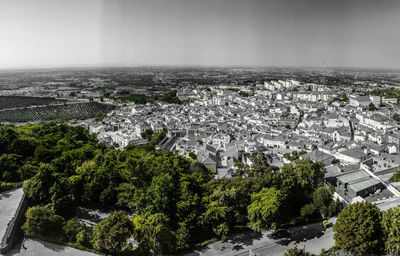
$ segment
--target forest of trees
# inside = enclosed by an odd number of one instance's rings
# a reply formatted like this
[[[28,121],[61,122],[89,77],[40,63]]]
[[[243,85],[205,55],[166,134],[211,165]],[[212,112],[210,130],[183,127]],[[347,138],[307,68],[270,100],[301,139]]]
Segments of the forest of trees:
[[[129,146],[123,150],[109,148],[99,142],[82,127],[71,127],[64,124],[49,123],[14,127],[10,126],[0,126],[0,170],[1,184],[23,182],[23,187],[30,204],[23,229],[26,235],[86,249],[115,255],[120,253],[127,238],[132,237],[139,243],[138,247],[128,252],[135,255],[156,255],[169,254],[206,243],[215,239],[227,239],[228,235],[243,227],[249,227],[254,230],[274,229],[321,219],[337,213],[340,209],[340,204],[332,199],[333,190],[323,184],[324,170],[322,164],[306,160],[296,160],[280,168],[270,165],[269,156],[262,154],[252,158],[252,167],[237,162],[238,171],[232,179],[214,179],[214,172],[192,158],[186,158],[175,153],[155,149],[154,143],[140,147]],[[89,205],[115,209],[110,217],[97,224],[92,230],[80,224],[76,217],[76,207]],[[157,141],[166,134],[148,134],[150,141]]]

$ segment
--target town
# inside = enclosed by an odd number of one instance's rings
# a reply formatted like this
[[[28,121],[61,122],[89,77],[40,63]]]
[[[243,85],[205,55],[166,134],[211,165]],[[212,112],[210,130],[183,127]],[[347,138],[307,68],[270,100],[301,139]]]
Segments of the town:
[[[177,97],[182,101],[191,101],[187,104],[172,104],[160,102],[145,104],[129,104],[113,111],[100,121],[87,120],[79,123],[109,146],[121,148],[131,145],[141,145],[149,142],[141,136],[148,130],[155,132],[165,131],[166,137],[157,146],[162,149],[177,152],[182,155],[193,157],[206,166],[216,171],[215,178],[229,178],[235,173],[237,161],[252,165],[249,157],[261,153],[269,155],[271,164],[280,167],[289,162],[295,157],[325,163],[326,172],[326,181],[336,186],[336,196],[348,204],[356,200],[367,200],[386,207],[399,203],[400,184],[391,179],[396,170],[400,168],[398,112],[397,99],[383,96],[362,96],[345,87],[335,88],[313,83],[304,83],[288,80],[273,80],[251,86],[240,86],[222,85],[202,88],[189,86],[177,91]],[[377,86],[372,85],[369,89],[363,90],[363,94],[367,94]]]
[[[260,69],[244,68],[240,69],[160,68],[132,68],[128,69],[74,70],[67,69],[24,72],[21,76],[17,71],[6,72],[1,76],[0,105],[0,120],[5,124],[11,124],[30,129],[43,129],[54,121],[66,124],[73,129],[83,128],[97,140],[99,150],[104,146],[121,152],[140,152],[141,147],[150,152],[168,152],[200,164],[211,171],[214,181],[245,179],[260,164],[253,161],[263,161],[262,168],[282,169],[291,168],[301,163],[312,163],[323,168],[323,188],[329,188],[329,210],[320,211],[329,221],[322,226],[310,223],[302,227],[310,230],[303,234],[295,227],[289,228],[292,237],[309,237],[312,233],[323,234],[321,238],[301,239],[296,242],[309,247],[315,252],[333,247],[333,231],[329,229],[322,233],[321,228],[335,223],[338,209],[356,203],[365,202],[375,204],[383,213],[400,205],[400,149],[399,104],[400,92],[396,79],[396,73],[365,72],[344,70],[326,71],[322,70]],[[82,202],[74,215],[90,234],[101,221],[107,221],[112,215],[103,208],[90,208]],[[255,240],[261,247],[243,247],[239,252],[270,254],[269,248],[263,249],[262,245],[272,240],[276,233],[266,233],[261,240]],[[108,207],[103,194],[121,190],[119,186],[114,187],[110,187],[89,199]],[[308,204],[301,208],[301,221],[319,220],[314,210],[307,212]],[[233,243],[225,245],[218,241],[213,243],[207,254],[211,255],[225,247],[234,249],[238,244]],[[7,228],[6,235],[12,234],[4,248],[11,248],[14,243],[14,223]],[[45,243],[27,239],[27,253],[40,247]],[[25,199],[21,199],[17,209],[11,207],[8,214],[19,214],[26,206]],[[23,194],[19,188],[10,199],[15,207]],[[130,238],[128,243],[135,248],[140,245],[140,241]],[[225,242],[225,237],[236,233],[226,230],[221,238]],[[284,252],[286,248],[277,244],[272,249]],[[14,181],[10,174],[3,175],[4,181]],[[18,89],[10,90],[10,83],[19,83]],[[89,248],[87,243],[82,245],[70,244],[78,248]],[[126,197],[125,192],[120,191],[121,196]],[[253,230],[260,230],[256,225]]]

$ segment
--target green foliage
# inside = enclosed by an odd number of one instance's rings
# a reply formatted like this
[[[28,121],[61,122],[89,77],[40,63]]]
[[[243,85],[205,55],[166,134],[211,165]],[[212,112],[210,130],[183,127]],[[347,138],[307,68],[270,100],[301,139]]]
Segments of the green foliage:
[[[102,221],[95,226],[93,230],[93,237],[92,239],[93,247],[97,250],[108,253],[115,254],[121,251],[122,247],[125,243],[127,239],[131,236],[133,230],[133,226],[131,221],[126,213],[120,211],[112,212],[108,218]]]
[[[395,115],[394,113],[392,117],[393,119],[394,120],[397,122],[399,122],[400,121],[400,117],[399,114],[395,113]]]
[[[95,121],[98,122],[102,122],[107,115],[108,114],[103,113],[105,114],[103,114],[96,116]]]
[[[169,225],[169,220],[164,214],[159,213],[145,217],[143,217],[138,215],[133,218],[134,234],[134,238],[140,243],[140,247],[145,251],[153,255],[161,255],[170,254],[175,251],[175,238],[173,233]]]
[[[16,181],[24,181],[23,188],[32,205],[45,205],[52,215],[68,219],[74,217],[76,205],[98,204],[116,209],[121,209],[135,213],[135,237],[140,243],[140,251],[156,254],[166,253],[173,254],[179,250],[217,238],[225,240],[230,232],[241,226],[251,225],[256,230],[284,225],[299,217],[302,208],[311,203],[312,194],[322,183],[324,172],[321,164],[306,160],[297,160],[298,154],[293,153],[293,162],[280,168],[271,165],[271,156],[262,154],[251,157],[252,167],[237,162],[238,170],[232,179],[213,179],[214,173],[196,160],[161,150],[156,150],[154,146],[165,137],[165,133],[148,131],[143,135],[151,140],[149,145],[138,147],[128,147],[123,150],[108,148],[103,143],[97,143],[85,129],[52,123],[14,127],[0,126],[0,164],[7,168],[3,169],[14,175]],[[80,248],[90,248],[92,240],[94,250],[109,253],[117,253],[119,246],[126,242],[121,238],[129,234],[112,219],[96,225],[94,234],[82,229],[74,220],[68,221],[63,227],[59,234],[65,233],[66,241]],[[10,146],[14,140],[31,137],[35,148],[24,153],[16,145]],[[112,236],[104,236],[108,231]]]
[[[333,228],[335,243],[345,252],[357,256],[372,254],[372,255],[379,254],[383,245],[382,241],[383,235],[381,224],[381,214],[378,207],[368,202],[364,202],[360,203],[355,203],[348,206],[341,211]]]
[[[323,183],[323,180],[325,171],[323,167],[322,163],[313,163],[309,158],[304,160],[298,160],[293,163],[287,164],[282,167],[282,175],[287,177],[294,178],[297,185],[306,191],[311,192],[317,188],[317,187]],[[288,180],[287,182],[293,182]]]
[[[39,146],[35,148],[34,154],[35,160],[38,162],[43,162],[47,163],[51,161],[53,157],[52,154],[52,153],[50,150],[43,146]]]
[[[27,180],[23,184],[23,190],[26,195],[32,202],[37,204],[41,203],[45,203],[49,202],[50,194],[50,189],[56,180],[52,174],[56,171],[53,165],[47,164],[41,164],[39,168],[39,172],[33,177]]]
[[[311,203],[306,205],[301,208],[301,217],[303,217],[306,221],[311,220],[315,218],[319,215],[318,207],[313,203]]]
[[[300,158],[298,157],[300,156],[298,152],[297,151],[293,151],[292,154],[286,153],[284,153],[283,157],[288,160],[290,161],[294,161]],[[290,127],[289,128],[290,130]]]
[[[145,104],[149,102],[150,101],[146,95],[136,94],[130,94],[132,95],[125,96],[121,98],[120,99],[125,102],[127,101],[132,102],[134,102],[136,104]]]
[[[75,207],[75,204],[74,199],[72,194],[70,194],[68,188],[67,188],[65,183],[59,183],[55,182],[49,191],[51,196],[51,205],[56,213],[65,217],[69,217],[73,216]]]
[[[400,169],[396,169],[393,175],[390,179],[391,182],[399,182],[400,180]]]
[[[79,127],[72,128],[65,125],[58,125],[54,123],[45,124],[29,125],[16,127],[4,126],[0,126],[0,150],[4,151],[0,155],[0,180],[11,181],[22,181],[30,178],[37,173],[41,163],[49,163],[54,160],[54,164],[61,162],[62,158],[58,159],[62,154],[69,154],[66,151],[79,148],[84,146],[89,147],[90,143],[94,142],[93,137],[89,135],[87,131]],[[74,157],[72,156],[64,162],[71,162]],[[58,170],[65,166],[57,166]]]
[[[307,153],[307,151],[303,150],[302,150],[297,154],[300,156]]]
[[[20,155],[14,154],[4,154],[0,155],[0,169],[1,179],[8,182],[17,181],[19,180],[18,174],[17,172],[21,165],[22,160],[21,162],[22,157]]]
[[[341,164],[340,160],[335,158],[334,161],[333,159],[331,163],[334,164]]]
[[[22,228],[26,236],[33,237],[44,237],[50,240],[55,241],[63,241],[63,226],[64,218],[60,216],[55,214],[54,210],[49,206],[33,206],[27,210],[26,215],[26,221]]]
[[[331,186],[321,186],[316,189],[313,194],[313,200],[315,205],[319,210],[323,219],[328,218],[337,213],[340,209],[341,204],[334,200],[333,198],[334,188]]]
[[[248,213],[250,222],[249,226],[256,231],[260,231],[263,229],[276,228],[279,220],[278,216],[281,209],[281,205],[284,203],[282,199],[282,193],[274,188],[263,188],[260,192],[252,194],[251,199],[251,203],[248,207]]]
[[[376,106],[372,103],[371,102],[368,106],[368,110],[370,111],[374,111],[377,110]]]
[[[400,91],[399,89],[394,87],[389,87],[391,88],[377,89],[374,90],[368,93],[371,95],[372,95],[389,98],[396,98],[398,103],[399,103],[400,95]]]
[[[137,194],[135,195],[137,200],[137,206],[140,212],[151,214],[160,213],[167,213],[172,214],[174,211],[175,204],[174,200],[175,196],[174,195],[176,190],[173,179],[171,175],[167,173],[163,173],[158,176],[154,176],[151,183],[145,192],[142,190],[136,190]]]
[[[66,239],[68,242],[72,243],[76,242],[76,237],[81,230],[82,230],[82,226],[81,225],[77,220],[76,218],[72,218],[66,222],[63,228]]]
[[[207,229],[208,230],[212,230],[215,235],[220,238],[224,239],[229,231],[236,226],[243,225],[247,225],[248,221],[247,214],[247,207],[251,199],[251,195],[255,188],[251,187],[255,184],[253,179],[244,179],[240,177],[236,177],[229,179],[213,180],[207,184],[208,195],[202,198],[205,205],[206,209],[201,218],[202,222]]]
[[[194,160],[197,160],[197,155],[193,152],[189,152],[189,157]]]
[[[385,242],[385,250],[388,254],[397,256],[398,254],[399,256],[400,244],[400,208],[399,206],[395,208],[387,210],[386,212],[383,212],[382,217],[382,221],[383,231],[385,235],[384,244]]]
[[[247,92],[241,91],[240,90],[239,95],[243,97],[248,97],[249,95]]]
[[[177,95],[177,91],[175,90],[171,90],[173,91],[170,91],[165,94],[160,96],[156,96],[155,99],[158,100],[168,103],[182,104],[180,103],[182,103],[176,95]]]
[[[155,147],[156,146],[166,137],[166,133],[163,131],[159,131],[161,132],[157,132],[152,135],[150,141],[151,146]]]
[[[92,247],[91,240],[92,238],[88,232],[84,230],[82,230],[78,232],[75,239],[76,242],[73,244],[76,246],[83,249],[86,248],[90,248]]]
[[[141,133],[141,137],[150,141],[152,138],[154,132],[153,131],[151,128],[147,128],[146,130]]]
[[[296,246],[292,248],[287,250],[283,255],[284,256],[316,256],[313,254],[308,252],[303,249],[298,248],[297,246]]]
[[[182,104],[182,103],[176,95],[178,95],[177,94],[176,90],[172,90],[162,95],[146,96],[148,95],[138,94],[132,94],[120,98],[118,98],[124,102],[128,101],[133,102],[137,104],[145,104],[149,102],[153,102],[157,100],[162,102],[178,104]]]
[[[225,89],[231,91],[235,92],[237,92],[241,91],[237,88],[230,87],[228,88]],[[211,90],[210,89],[210,91],[211,91]]]
[[[5,191],[10,190],[15,187],[18,183],[2,182],[0,182],[0,192],[1,192]]]

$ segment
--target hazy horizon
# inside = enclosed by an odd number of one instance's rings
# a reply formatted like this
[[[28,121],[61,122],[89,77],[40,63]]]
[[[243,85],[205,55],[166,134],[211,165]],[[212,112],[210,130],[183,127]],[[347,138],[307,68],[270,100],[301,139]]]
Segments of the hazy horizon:
[[[140,0],[84,0],[1,0],[0,5],[0,29],[3,33],[0,38],[0,70],[45,68],[104,67],[135,67],[150,66],[241,67],[318,68],[383,69],[396,70],[400,69],[400,35],[398,28],[400,21],[400,1],[394,0],[377,1],[371,0],[351,0],[347,1],[333,0],[251,0],[247,1],[233,0]]]

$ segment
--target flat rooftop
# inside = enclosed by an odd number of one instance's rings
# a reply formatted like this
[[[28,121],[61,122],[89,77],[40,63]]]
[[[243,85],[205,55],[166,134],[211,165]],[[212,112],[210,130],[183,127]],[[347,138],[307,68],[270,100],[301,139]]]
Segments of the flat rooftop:
[[[13,218],[16,212],[23,195],[23,191],[21,187],[17,189],[11,190],[3,192],[0,193],[0,241],[2,240],[4,236],[8,226],[8,224]]]
[[[350,184],[347,186],[353,190],[353,191],[358,192],[368,188],[376,185],[380,183],[380,181],[372,177],[368,177],[363,180],[360,181],[352,184]]]
[[[362,170],[357,171],[353,172],[338,176],[337,179],[343,183],[353,183],[366,178],[370,176],[368,173]]]

